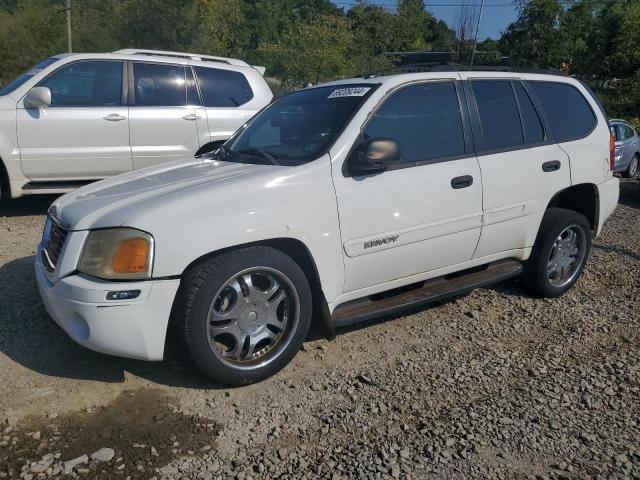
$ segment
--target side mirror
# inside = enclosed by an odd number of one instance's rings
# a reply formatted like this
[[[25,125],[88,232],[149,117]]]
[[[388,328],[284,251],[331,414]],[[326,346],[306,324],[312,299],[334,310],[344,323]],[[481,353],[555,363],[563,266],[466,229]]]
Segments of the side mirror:
[[[388,138],[374,138],[368,140],[355,150],[351,156],[348,163],[350,173],[355,174],[366,174],[384,171],[401,158],[401,153],[399,144],[395,140]]]
[[[222,140],[217,140],[207,143],[201,147],[196,152],[194,155],[196,158],[210,152],[217,150],[222,144],[226,142],[226,139]]]
[[[47,87],[34,87],[27,93],[24,99],[24,106],[27,108],[39,108],[48,107],[51,103],[51,90]]]

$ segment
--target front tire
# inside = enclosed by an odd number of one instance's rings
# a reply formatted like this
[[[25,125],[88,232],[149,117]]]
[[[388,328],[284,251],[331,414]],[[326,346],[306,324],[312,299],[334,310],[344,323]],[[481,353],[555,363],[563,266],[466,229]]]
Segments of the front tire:
[[[585,216],[574,211],[557,208],[550,208],[545,213],[530,258],[526,263],[523,278],[523,283],[527,290],[539,297],[552,298],[562,295],[576,282],[582,273],[590,252],[592,235],[590,225]]]
[[[622,173],[625,178],[634,178],[638,172],[638,168],[640,160],[640,156],[637,154],[635,154],[626,170]]]
[[[309,284],[303,271],[294,260],[279,250],[264,246],[255,246],[228,252],[214,257],[190,270],[185,276],[175,311],[180,333],[191,358],[204,375],[218,384],[230,386],[241,386],[257,382],[275,374],[289,363],[300,349],[309,329],[312,310],[312,298]]]

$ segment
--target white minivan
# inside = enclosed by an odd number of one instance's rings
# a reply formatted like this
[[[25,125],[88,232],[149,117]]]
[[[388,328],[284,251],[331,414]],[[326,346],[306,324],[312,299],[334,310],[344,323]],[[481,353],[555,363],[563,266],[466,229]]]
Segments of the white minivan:
[[[38,193],[64,193],[87,183],[129,171],[178,159],[192,157],[204,144],[228,138],[252,116],[271,101],[272,93],[263,76],[265,70],[235,59],[161,51],[128,49],[106,54],[61,54],[44,60],[0,90],[0,192],[3,197],[16,197]]]

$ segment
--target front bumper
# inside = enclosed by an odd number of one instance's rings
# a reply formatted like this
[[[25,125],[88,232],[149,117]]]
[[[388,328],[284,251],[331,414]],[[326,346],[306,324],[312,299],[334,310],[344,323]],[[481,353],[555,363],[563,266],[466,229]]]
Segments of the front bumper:
[[[71,275],[57,280],[50,277],[41,262],[41,245],[36,254],[35,270],[38,287],[42,299],[48,313],[65,332],[77,343],[89,349],[108,354],[136,359],[157,361],[163,359],[165,341],[171,308],[180,283],[179,279],[136,282],[114,282],[104,281],[80,274]],[[107,292],[119,290],[140,290],[140,294],[136,299],[111,301],[106,300]]]

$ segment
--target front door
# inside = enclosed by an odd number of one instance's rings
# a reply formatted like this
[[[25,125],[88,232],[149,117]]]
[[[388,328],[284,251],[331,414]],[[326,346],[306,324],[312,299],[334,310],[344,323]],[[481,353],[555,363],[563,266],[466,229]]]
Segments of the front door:
[[[191,158],[200,146],[198,131],[198,125],[205,121],[203,109],[195,104],[190,77],[184,65],[144,62],[132,62],[130,73],[132,77],[132,84],[130,90],[130,135],[134,169],[141,168],[179,159]]]
[[[52,104],[45,108],[24,108],[21,101],[17,109],[17,132],[23,171],[25,175],[33,181],[80,180],[90,180],[102,178],[131,170],[132,162],[129,141],[129,128],[128,109],[123,101],[123,61],[77,61],[64,66],[40,82],[37,86],[50,88]]]
[[[374,138],[391,138],[399,144],[401,151],[400,162],[380,174],[353,177],[339,169],[333,169],[345,262],[345,292],[367,288],[471,260],[479,238],[482,216],[482,183],[478,164],[466,135],[460,87],[453,74],[448,80],[423,82],[402,87],[389,96],[375,112],[362,131],[363,140]]]

